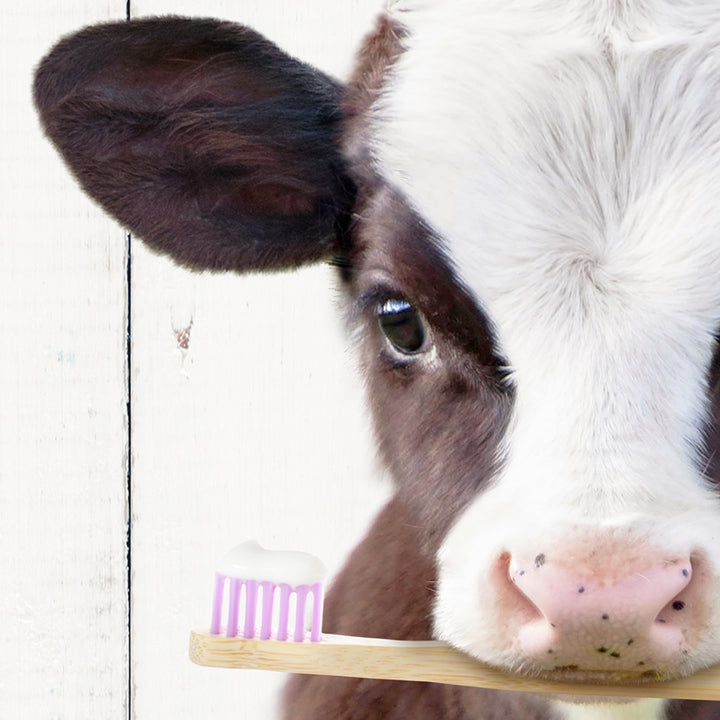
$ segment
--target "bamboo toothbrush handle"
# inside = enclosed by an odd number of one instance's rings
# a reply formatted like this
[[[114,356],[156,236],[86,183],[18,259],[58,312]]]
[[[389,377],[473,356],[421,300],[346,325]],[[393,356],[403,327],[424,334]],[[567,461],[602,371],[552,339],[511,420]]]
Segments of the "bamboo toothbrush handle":
[[[701,700],[720,700],[720,666],[701,671],[689,677],[670,681],[609,685],[542,681],[517,676],[483,665],[443,643],[435,641],[399,641],[324,634],[322,642],[284,642],[215,635],[206,630],[193,630],[190,637],[190,659],[196,664],[213,667],[259,669],[305,674],[433,682],[498,689],[533,692],[600,696],[673,698]]]

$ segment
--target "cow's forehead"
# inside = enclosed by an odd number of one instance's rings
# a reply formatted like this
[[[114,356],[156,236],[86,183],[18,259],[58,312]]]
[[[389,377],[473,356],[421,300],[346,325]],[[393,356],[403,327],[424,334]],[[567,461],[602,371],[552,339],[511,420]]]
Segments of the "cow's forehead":
[[[397,62],[371,115],[371,147],[381,174],[400,190],[443,240],[459,275],[498,327],[499,338],[512,363],[514,345],[541,321],[546,333],[557,320],[568,331],[575,319],[585,329],[591,316],[623,318],[631,310],[650,323],[687,322],[707,333],[720,321],[720,204],[716,200],[720,187],[720,13],[716,3],[683,5],[681,16],[670,3],[643,3],[634,13],[625,2],[480,2],[461,0],[403,2],[390,3],[393,16],[406,28],[405,51]]]

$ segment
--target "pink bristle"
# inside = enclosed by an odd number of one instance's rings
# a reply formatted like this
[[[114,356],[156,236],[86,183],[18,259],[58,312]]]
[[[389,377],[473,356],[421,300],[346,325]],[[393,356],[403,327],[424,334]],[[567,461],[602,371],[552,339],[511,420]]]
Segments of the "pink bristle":
[[[313,600],[313,613],[311,629],[311,641],[317,642],[321,640],[322,623],[323,613],[324,594],[323,583],[319,582],[312,586]]]
[[[231,578],[230,580],[229,601],[226,636],[231,637],[236,637],[238,630],[238,626],[239,604],[242,580]]]
[[[304,638],[305,632],[304,627],[305,611],[307,594],[309,589],[308,585],[301,585],[295,589],[296,599],[296,610],[294,640],[296,642],[301,642]]]
[[[254,637],[255,631],[255,625],[257,602],[257,589],[258,585],[257,581],[251,580],[245,580],[245,586],[244,637],[247,639]]]
[[[261,631],[260,638],[265,640],[270,638],[272,630],[272,616],[274,600],[274,594],[275,587],[273,583],[265,581],[261,583],[262,591],[262,608]]]
[[[225,576],[217,572],[215,574],[215,581],[213,599],[212,617],[210,631],[213,634],[219,634],[221,629],[222,617],[223,596],[225,583]]]
[[[287,639],[288,633],[289,611],[290,596],[292,590],[289,585],[282,583],[280,586],[280,609],[277,636],[277,639],[283,641]]]

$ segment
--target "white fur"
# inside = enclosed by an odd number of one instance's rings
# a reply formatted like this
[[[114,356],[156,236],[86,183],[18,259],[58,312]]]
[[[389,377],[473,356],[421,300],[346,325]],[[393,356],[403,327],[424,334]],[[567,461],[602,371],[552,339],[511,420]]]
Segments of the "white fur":
[[[494,326],[500,351],[512,366],[517,395],[497,482],[462,515],[439,553],[441,571],[436,626],[441,636],[492,663],[516,665],[505,631],[492,622],[497,613],[478,591],[499,553],[534,538],[560,549],[565,531],[622,526],[632,516],[630,544],[689,554],[705,553],[712,571],[711,630],[687,659],[684,672],[720,660],[720,506],[704,482],[698,456],[708,409],[706,377],[720,320],[720,11],[717,2],[496,0],[397,0],[389,9],[407,29],[406,50],[374,110],[371,134],[377,165],[438,233],[463,283],[470,289]],[[652,704],[642,718],[659,718],[659,704]]]
[[[560,720],[645,720],[649,718],[663,719],[663,710],[664,700],[650,699],[638,702],[618,705],[614,704],[580,705],[572,703],[559,702],[555,703]]]

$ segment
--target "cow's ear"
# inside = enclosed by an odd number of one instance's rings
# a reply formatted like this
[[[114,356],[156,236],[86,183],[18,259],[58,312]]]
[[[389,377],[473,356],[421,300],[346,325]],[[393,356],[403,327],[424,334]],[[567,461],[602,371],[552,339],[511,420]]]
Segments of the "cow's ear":
[[[61,41],[41,63],[35,79],[35,100],[46,131],[84,188],[118,220],[158,250],[193,268],[245,270],[287,268],[329,257],[347,219],[354,194],[338,147],[342,86],[316,70],[293,59],[252,30],[225,22],[180,18],[163,18],[91,27]]]

